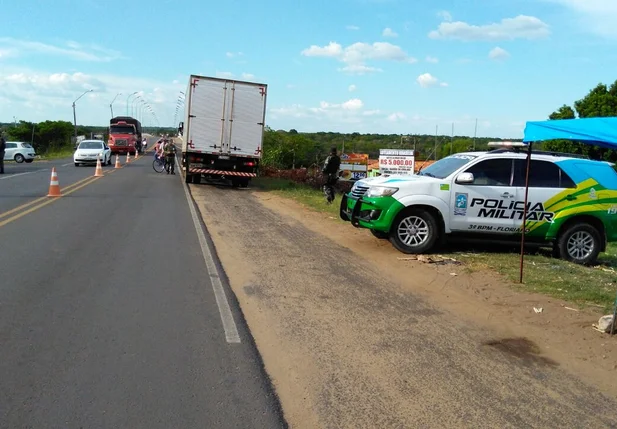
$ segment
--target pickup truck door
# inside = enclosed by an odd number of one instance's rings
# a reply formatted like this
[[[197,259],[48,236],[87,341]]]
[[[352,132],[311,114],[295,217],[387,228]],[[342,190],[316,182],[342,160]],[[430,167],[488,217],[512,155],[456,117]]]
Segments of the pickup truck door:
[[[451,196],[451,218],[450,227],[453,232],[467,232],[496,233],[503,234],[512,232],[515,224],[513,210],[517,197],[517,188],[511,186],[512,181],[513,159],[501,158],[481,160],[464,171],[474,174],[474,182],[470,184],[458,184],[454,178]]]

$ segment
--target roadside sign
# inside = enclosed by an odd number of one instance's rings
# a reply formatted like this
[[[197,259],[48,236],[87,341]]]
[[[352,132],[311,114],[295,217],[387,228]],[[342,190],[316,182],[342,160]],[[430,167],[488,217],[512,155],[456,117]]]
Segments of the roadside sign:
[[[355,154],[341,154],[341,164],[340,169],[342,173],[340,179],[344,181],[354,181],[363,179],[368,176],[368,162],[369,158],[368,154]]]
[[[379,164],[379,170],[382,175],[409,175],[414,174],[415,168],[415,154],[414,150],[386,149],[380,149]]]

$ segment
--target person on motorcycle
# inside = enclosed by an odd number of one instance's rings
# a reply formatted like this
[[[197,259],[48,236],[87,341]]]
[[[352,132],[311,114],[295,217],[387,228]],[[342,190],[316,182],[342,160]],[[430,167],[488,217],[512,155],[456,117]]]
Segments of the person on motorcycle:
[[[324,175],[326,180],[323,188],[327,199],[327,203],[330,204],[334,201],[335,197],[335,191],[334,187],[338,180],[338,172],[341,164],[341,160],[337,153],[337,149],[335,147],[331,149],[330,155],[326,159],[322,172]]]

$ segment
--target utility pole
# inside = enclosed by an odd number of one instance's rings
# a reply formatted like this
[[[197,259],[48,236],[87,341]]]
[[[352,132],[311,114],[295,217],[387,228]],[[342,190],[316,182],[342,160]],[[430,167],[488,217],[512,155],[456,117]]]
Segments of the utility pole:
[[[453,144],[454,128],[454,123],[452,123],[451,141],[450,148],[450,155],[452,154],[453,150]]]
[[[476,118],[475,124],[475,128],[473,142],[473,150],[475,151],[476,146],[476,142],[477,130],[478,119]]]

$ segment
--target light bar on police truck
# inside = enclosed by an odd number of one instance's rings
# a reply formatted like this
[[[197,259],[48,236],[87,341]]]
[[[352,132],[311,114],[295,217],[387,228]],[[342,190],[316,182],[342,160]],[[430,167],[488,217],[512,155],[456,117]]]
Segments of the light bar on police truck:
[[[509,148],[520,147],[524,147],[528,146],[525,143],[521,142],[515,142],[503,141],[501,142],[490,142],[488,143],[488,147]]]

